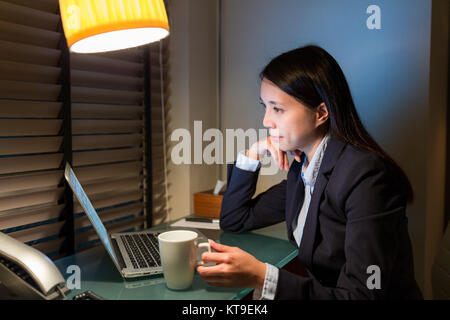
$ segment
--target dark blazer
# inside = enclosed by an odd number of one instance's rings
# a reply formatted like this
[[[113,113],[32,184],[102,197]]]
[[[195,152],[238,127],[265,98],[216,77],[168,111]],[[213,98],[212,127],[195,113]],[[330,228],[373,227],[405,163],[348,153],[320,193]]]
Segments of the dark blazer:
[[[307,269],[309,277],[303,277],[280,269],[275,299],[423,299],[422,294],[414,278],[412,249],[407,227],[406,206],[406,195],[404,184],[392,168],[376,154],[362,150],[331,137],[328,143],[315,184],[299,250],[298,258]],[[296,221],[304,199],[304,186],[301,177],[301,168],[305,157],[303,153],[301,163],[293,161],[286,179],[252,199],[255,192],[259,171],[251,172],[239,169],[232,164],[228,165],[228,186],[223,198],[220,220],[220,225],[223,230],[230,232],[242,232],[286,221],[289,240],[297,247],[293,234],[293,226]],[[373,265],[379,266],[380,289],[374,288],[366,283],[374,284],[374,278],[368,278],[377,273],[368,267]]]

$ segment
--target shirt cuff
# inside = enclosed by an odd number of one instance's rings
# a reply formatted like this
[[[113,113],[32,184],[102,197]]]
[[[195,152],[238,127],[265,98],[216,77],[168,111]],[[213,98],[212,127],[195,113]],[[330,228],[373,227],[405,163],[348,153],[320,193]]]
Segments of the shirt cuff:
[[[253,295],[253,299],[256,300],[274,300],[278,281],[279,273],[279,269],[274,266],[270,264],[266,263],[267,268],[266,269],[265,279],[264,281],[263,290],[255,289]]]
[[[246,151],[241,151],[238,155],[235,166],[240,169],[253,172],[257,171],[260,166],[260,161],[258,160],[252,159],[248,157],[243,153]]]

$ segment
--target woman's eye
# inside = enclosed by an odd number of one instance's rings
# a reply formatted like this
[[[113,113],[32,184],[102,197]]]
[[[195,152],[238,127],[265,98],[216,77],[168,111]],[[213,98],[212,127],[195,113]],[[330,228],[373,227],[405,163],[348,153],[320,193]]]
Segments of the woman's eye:
[[[273,108],[276,113],[279,113],[283,111],[283,110],[276,107]]]

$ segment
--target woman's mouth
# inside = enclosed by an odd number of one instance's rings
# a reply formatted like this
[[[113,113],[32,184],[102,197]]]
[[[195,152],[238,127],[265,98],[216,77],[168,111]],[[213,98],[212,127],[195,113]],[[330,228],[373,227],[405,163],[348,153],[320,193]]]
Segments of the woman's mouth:
[[[284,137],[281,136],[270,136],[271,138],[271,140],[276,141],[278,141]]]

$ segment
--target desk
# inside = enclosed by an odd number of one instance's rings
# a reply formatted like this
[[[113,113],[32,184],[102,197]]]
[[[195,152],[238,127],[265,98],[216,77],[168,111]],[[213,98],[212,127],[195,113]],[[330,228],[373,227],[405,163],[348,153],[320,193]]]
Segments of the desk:
[[[208,286],[196,271],[192,286],[186,290],[180,291],[169,290],[166,286],[163,274],[154,276],[132,280],[123,280],[104,248],[101,245],[55,261],[56,265],[66,279],[73,274],[66,273],[68,265],[79,265],[81,272],[81,286],[79,290],[75,289],[69,294],[68,299],[87,290],[91,290],[97,294],[107,299],[122,300],[137,300],[141,299],[150,300],[216,300],[241,299],[252,291],[248,288],[222,288]],[[217,240],[221,243],[230,246],[237,246],[253,255],[261,261],[270,263],[281,268],[298,255],[297,249],[287,240],[286,223],[281,223],[276,225],[246,233],[238,234],[223,232],[215,233],[220,236]],[[211,237],[211,230],[202,230],[206,236]],[[162,226],[151,228],[157,230]]]

